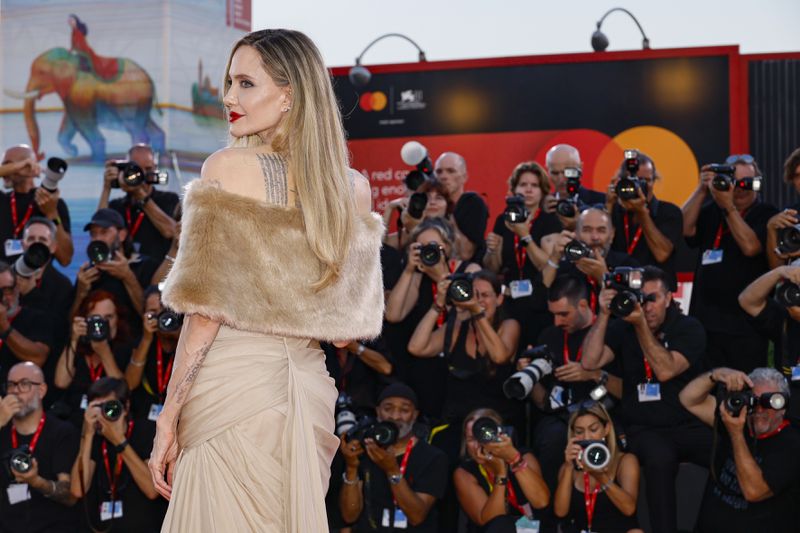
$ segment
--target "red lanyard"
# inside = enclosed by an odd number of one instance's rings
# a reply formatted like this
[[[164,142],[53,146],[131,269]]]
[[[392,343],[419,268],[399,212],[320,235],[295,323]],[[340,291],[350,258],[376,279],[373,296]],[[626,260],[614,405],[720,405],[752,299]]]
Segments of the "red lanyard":
[[[568,364],[570,362],[569,355],[568,338],[568,334],[565,330],[563,333],[564,338],[563,343],[564,347],[563,348],[563,352],[564,364]],[[575,362],[580,362],[582,355],[582,346],[580,346],[577,352]]]
[[[28,446],[31,455],[34,451],[37,443],[41,433],[42,432],[46,417],[46,413],[43,413],[40,420],[36,430]],[[17,434],[16,427],[12,425],[11,432],[11,436],[12,448],[18,448],[18,438]]]
[[[519,274],[519,279],[523,279],[523,269],[527,255],[527,246],[520,247],[520,237],[515,234],[514,237],[514,248]],[[534,224],[540,214],[541,209],[537,208],[531,220],[529,228],[531,232]]]
[[[439,315],[437,319],[437,326],[440,327],[443,325],[446,315],[446,311],[442,311]],[[433,300],[435,304],[438,291],[438,284],[433,282],[432,287]],[[456,261],[451,259],[449,262],[449,270],[452,275],[455,269],[455,265]]]
[[[105,469],[109,480],[112,502],[116,500],[116,488],[122,468],[123,460],[122,453],[117,453],[116,462],[113,478],[108,457],[107,443],[105,439],[104,439],[101,444]],[[129,421],[126,439],[129,439],[131,435],[133,426],[133,420]]]
[[[652,381],[653,377],[653,372],[651,367],[645,356],[643,356],[643,359],[646,377],[649,384]]]
[[[519,503],[510,477],[507,477],[506,485],[507,489],[507,495],[508,503],[524,516],[527,516],[524,508]],[[482,465],[479,465],[479,469],[489,485],[490,493],[493,492],[494,486],[494,476],[487,471]]]
[[[583,478],[584,476],[584,485],[585,489],[584,493],[585,505],[587,517],[587,529],[592,530],[592,524],[596,502],[600,487],[599,484],[595,486],[594,490],[590,492],[590,475],[584,471]]]
[[[400,474],[404,477],[412,448],[414,447],[416,441],[416,437],[411,437],[408,442],[400,465]],[[393,494],[393,502],[395,507],[397,507],[397,501]]]
[[[92,383],[96,382],[100,378],[104,371],[103,364],[99,363],[96,367],[92,367],[91,360],[89,356],[86,357],[86,362],[90,375],[90,379]]]
[[[29,205],[25,215],[22,221],[18,223],[18,217],[16,195],[12,190],[10,199],[12,223],[14,230],[14,238],[16,239],[24,228],[26,224],[31,217],[33,212],[34,203],[32,200]]]
[[[789,420],[783,420],[779,426],[774,430],[770,432],[760,435],[756,436],[756,439],[760,440],[769,438],[778,434],[789,425]],[[751,435],[752,437],[752,430]],[[13,446],[16,447],[16,445]]]
[[[126,210],[126,222],[129,229],[129,233],[131,240],[135,236],[139,229],[143,221],[145,214],[143,211],[140,212],[135,223],[132,226],[131,207],[127,205]]]
[[[156,368],[157,376],[157,383],[158,391],[162,401],[164,400],[164,393],[166,390],[172,370],[174,359],[174,355],[170,360],[164,372],[162,344],[159,338],[157,341],[157,356],[156,360],[157,370]]]
[[[721,242],[722,236],[726,233],[730,231],[725,222],[723,217],[723,221],[721,221],[717,231],[715,237],[713,249],[719,249]],[[744,219],[744,218],[749,210],[749,206],[748,208],[740,212],[740,216]]]
[[[642,227],[640,226],[635,233],[632,241],[630,240],[629,231],[629,217],[627,211],[624,214],[624,227],[627,246],[627,254],[631,256],[634,249],[635,249],[641,237],[642,233]]]
[[[592,277],[587,275],[586,278],[591,288],[590,293],[590,308],[592,309],[593,313],[597,313],[597,291],[596,293],[597,286],[597,282]]]

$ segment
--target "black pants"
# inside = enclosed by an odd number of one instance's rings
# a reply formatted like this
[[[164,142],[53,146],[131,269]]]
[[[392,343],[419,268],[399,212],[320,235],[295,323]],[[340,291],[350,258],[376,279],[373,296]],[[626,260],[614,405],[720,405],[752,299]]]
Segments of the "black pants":
[[[751,335],[733,335],[717,332],[707,331],[706,366],[707,370],[718,367],[729,367],[747,373],[758,367],[767,367],[768,345],[767,339],[755,333]]]
[[[689,462],[708,467],[712,445],[712,433],[710,428],[699,422],[690,422],[682,425],[662,428],[651,428],[640,426],[628,427],[627,438],[630,450],[638,457],[646,483],[646,494],[649,510],[652,533],[674,533],[677,529],[677,515],[675,482],[680,462]]]

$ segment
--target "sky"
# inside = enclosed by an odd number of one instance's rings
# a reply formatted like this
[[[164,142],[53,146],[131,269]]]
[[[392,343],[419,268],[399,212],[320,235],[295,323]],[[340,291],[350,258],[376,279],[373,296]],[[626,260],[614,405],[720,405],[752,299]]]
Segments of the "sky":
[[[384,33],[400,32],[415,40],[426,53],[428,61],[581,52],[591,52],[590,39],[598,21],[606,11],[614,7],[624,7],[636,16],[650,40],[651,48],[672,48],[739,44],[742,53],[800,51],[800,0],[672,0],[668,1],[638,0],[621,3],[586,0],[564,0],[557,2],[526,0],[404,0],[397,2],[385,0],[295,0],[289,4],[253,0],[253,29],[285,27],[304,31],[317,43],[328,66],[349,66],[370,41]],[[610,40],[609,51],[641,49],[641,36],[635,24],[625,13],[615,12],[606,19],[602,28]],[[417,61],[417,54],[411,44],[399,38],[389,38],[378,43],[365,54],[363,63],[368,65]]]

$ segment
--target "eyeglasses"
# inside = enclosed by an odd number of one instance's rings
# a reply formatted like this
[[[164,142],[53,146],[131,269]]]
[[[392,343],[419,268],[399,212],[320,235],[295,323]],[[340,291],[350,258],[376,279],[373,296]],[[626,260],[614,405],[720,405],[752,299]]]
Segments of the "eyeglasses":
[[[0,293],[1,291],[3,295],[12,295],[15,293],[16,287],[16,283],[12,284],[12,285],[4,287],[0,287]]]
[[[753,164],[755,160],[753,156],[749,154],[732,154],[725,159],[725,164],[730,165],[741,162],[747,164]]]
[[[588,410],[598,404],[598,401],[592,399],[588,399],[581,402],[572,404],[567,407],[567,411],[572,414],[578,411]]]
[[[20,392],[25,393],[30,392],[32,386],[37,385],[37,386],[42,384],[42,382],[35,382],[25,379],[18,381],[7,381],[4,385],[5,392],[7,393],[16,388]]]

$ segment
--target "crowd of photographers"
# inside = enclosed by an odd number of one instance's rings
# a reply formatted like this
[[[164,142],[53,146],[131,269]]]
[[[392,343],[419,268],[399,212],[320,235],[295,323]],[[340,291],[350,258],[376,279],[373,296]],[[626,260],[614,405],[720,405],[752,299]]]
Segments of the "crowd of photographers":
[[[327,366],[339,389],[335,429],[341,440],[326,498],[331,531],[580,532],[679,531],[676,481],[682,462],[706,467],[708,479],[694,528],[698,531],[797,531],[791,509],[800,502],[800,397],[800,250],[800,204],[780,211],[759,199],[763,178],[752,155],[731,155],[724,163],[702,165],[697,188],[681,208],[655,196],[658,163],[644,153],[628,149],[606,192],[594,191],[583,186],[581,154],[569,144],[552,146],[543,164],[524,161],[510,172],[505,209],[492,220],[484,197],[467,189],[467,160],[450,151],[432,161],[423,145],[412,141],[400,153],[411,169],[406,179],[407,194],[388,203],[382,256],[386,302],[384,329],[379,339],[355,340],[343,348],[322,344]],[[161,304],[159,287],[178,250],[180,207],[177,194],[157,189],[168,181],[149,146],[134,145],[125,160],[106,163],[98,207],[85,227],[88,260],[69,281],[53,264],[70,265],[74,254],[70,214],[57,189],[68,165],[56,157],[40,164],[26,145],[6,149],[0,169],[7,191],[0,194],[0,464],[0,531],[158,531],[167,503],[156,494],[146,467],[183,320]],[[694,272],[688,315],[675,301],[679,272]],[[800,191],[800,148],[786,160],[784,180]],[[124,194],[110,200],[112,188]]]

